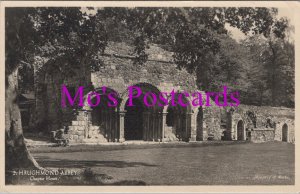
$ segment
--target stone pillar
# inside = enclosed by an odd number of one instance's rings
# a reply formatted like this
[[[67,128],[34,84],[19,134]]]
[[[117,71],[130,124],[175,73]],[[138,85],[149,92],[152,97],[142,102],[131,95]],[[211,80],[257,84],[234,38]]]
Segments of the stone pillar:
[[[161,115],[162,113],[161,128],[161,141],[163,141],[165,137],[165,133],[166,123],[166,117],[168,113],[166,112],[162,112]]]
[[[150,112],[146,111],[145,113],[144,111],[145,120],[143,121],[145,124],[144,133],[145,131],[145,141],[149,141],[150,139],[150,130],[153,130],[151,129],[150,128],[150,121],[151,123],[150,118]]]
[[[233,133],[232,126],[232,121],[233,123],[232,116],[232,112],[230,111],[226,113],[227,118],[226,123],[226,133],[227,137],[226,135],[226,140],[233,140],[233,135],[232,131]]]
[[[186,114],[185,113],[181,113],[180,118],[181,116],[181,125],[180,123],[181,127],[180,125],[181,129],[181,141],[185,141],[186,137],[185,133],[186,135],[186,117],[185,119]]]
[[[91,118],[92,118],[91,115],[91,110],[85,110],[84,113],[85,111],[84,115],[85,129],[85,138],[90,138],[93,136],[91,135],[90,134],[90,126],[92,125]]]
[[[142,139],[145,141],[147,139],[146,128],[146,122],[147,124],[146,115],[144,111],[142,114],[142,118],[143,122],[142,125],[143,135]]]
[[[107,140],[108,136],[106,126],[106,114],[105,110],[102,110],[101,112],[102,114],[101,125],[103,129],[104,136]]]
[[[230,129],[231,133],[231,140],[237,140],[237,123],[235,123],[234,117],[231,118],[232,120]]]
[[[115,142],[118,142],[119,138],[119,121],[120,123],[119,119],[118,110],[115,109],[114,112],[114,122],[115,120],[114,124],[115,136]]]
[[[110,117],[109,122],[109,126],[110,130],[109,128],[111,135],[111,142],[114,142],[115,141],[114,138],[115,140],[114,135],[114,122],[113,124],[114,120],[114,114],[113,110],[109,110],[109,115]]]
[[[117,114],[116,110],[113,110],[112,113],[112,123],[113,137],[114,138],[113,141],[116,142],[118,141],[117,136],[118,138],[117,126],[118,120],[117,122],[118,117],[117,119]]]
[[[109,122],[110,118],[110,114],[108,110],[105,110],[105,128],[107,136],[107,139],[109,143],[111,141],[111,137],[110,124]]]
[[[188,115],[189,117],[188,113],[185,113],[184,116],[185,120],[184,121],[184,129],[185,127],[184,133],[185,139],[184,137],[185,141],[188,141],[189,139],[189,129],[190,131],[189,127],[189,123],[187,122],[189,122]]]
[[[160,142],[162,138],[162,123],[161,125],[162,121],[161,115],[162,116],[160,112],[158,112],[157,115],[157,126],[156,124],[157,128],[157,141]]]
[[[148,122],[149,120],[148,125],[149,126],[148,128],[149,134],[148,132],[149,136],[149,141],[152,141],[153,139],[153,123],[154,125],[153,120],[153,115],[150,111],[149,115],[149,119]]]
[[[158,113],[154,112],[152,114],[152,141],[156,141],[157,139],[157,114]]]
[[[190,129],[191,131],[189,141],[193,142],[196,141],[197,133],[197,114],[195,113],[188,113],[190,118],[190,123],[191,121],[190,126],[191,126]]]
[[[179,127],[179,138],[180,136],[179,140],[181,141],[184,141],[184,135],[185,125],[185,121],[184,114],[186,113],[179,113],[179,123],[178,121]]]
[[[175,133],[173,133],[177,135],[176,136],[180,142],[181,140],[181,125],[180,127],[181,118],[180,113],[175,112],[177,113],[173,114],[175,115],[174,124],[175,122]]]
[[[154,127],[154,140],[156,141],[160,141],[160,130],[161,132],[160,125],[160,113],[156,111],[154,114],[154,124],[155,122]]]
[[[125,125],[124,119],[126,111],[121,111],[123,112],[119,112],[119,124],[120,122],[119,127],[119,136],[120,134],[119,138],[119,142],[123,142],[125,141],[124,134],[125,136],[124,131],[124,123]]]

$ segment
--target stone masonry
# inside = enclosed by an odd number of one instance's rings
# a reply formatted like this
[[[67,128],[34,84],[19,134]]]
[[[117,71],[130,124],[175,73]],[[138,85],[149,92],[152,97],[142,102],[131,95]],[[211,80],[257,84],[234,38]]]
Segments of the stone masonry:
[[[142,66],[135,64],[132,56],[133,48],[123,43],[110,42],[105,52],[101,57],[101,63],[98,70],[92,70],[82,67],[74,68],[74,73],[70,76],[61,75],[57,72],[48,71],[47,66],[40,72],[36,80],[36,107],[37,123],[44,123],[46,133],[64,126],[69,126],[68,134],[71,142],[87,143],[121,142],[133,140],[154,141],[188,141],[229,140],[246,140],[258,142],[265,141],[283,141],[294,142],[294,110],[286,108],[262,107],[243,105],[236,107],[218,107],[213,103],[208,107],[173,107],[169,106],[148,108],[142,105],[132,108],[126,107],[128,97],[127,86],[139,86],[143,92],[169,92],[173,90],[179,93],[186,91],[191,92],[197,92],[196,78],[184,70],[177,69],[172,59],[173,54],[153,44],[147,51],[149,55],[148,61]],[[83,108],[68,107],[63,109],[60,105],[61,84],[65,84],[74,93],[79,86],[85,86],[85,100],[91,89],[103,95],[103,99],[107,98],[101,88],[105,85],[108,90],[118,93],[119,106],[115,108],[105,107],[106,106],[92,108],[86,104]],[[61,60],[47,62],[49,66],[54,63],[59,64],[68,63],[68,61]],[[136,104],[140,104],[140,99],[137,99]],[[206,92],[198,91],[204,96]],[[203,97],[203,105],[207,99]]]

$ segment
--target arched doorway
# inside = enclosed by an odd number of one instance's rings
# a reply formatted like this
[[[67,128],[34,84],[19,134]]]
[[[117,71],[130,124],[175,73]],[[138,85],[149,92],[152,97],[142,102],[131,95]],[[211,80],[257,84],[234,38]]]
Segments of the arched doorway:
[[[143,114],[144,108],[142,102],[139,102],[141,101],[137,99],[133,99],[133,102],[135,106],[126,106],[125,109],[126,110],[124,127],[125,131],[124,132],[125,140],[142,140],[143,138]]]
[[[237,125],[237,140],[244,140],[244,124],[242,120],[240,120]]]
[[[118,111],[119,107],[117,106],[110,106],[108,105],[113,103],[107,96],[107,94],[111,93],[115,93],[118,102],[120,102],[120,100],[117,92],[109,88],[106,88],[104,92],[102,88],[96,89],[93,91],[100,95],[100,101],[99,105],[92,107],[91,114],[91,124],[94,126],[99,126],[99,130],[98,133],[100,133],[108,140],[106,141],[113,142],[118,141],[119,137],[119,121],[118,123],[119,118]],[[91,100],[91,104],[97,104],[98,99],[94,94]],[[90,132],[87,132],[87,138],[90,138]]]
[[[197,119],[197,134],[196,139],[197,141],[201,141],[205,140],[203,138],[203,109],[201,105],[198,110]]]
[[[282,128],[282,140],[283,142],[287,142],[288,140],[288,127],[286,123],[285,123]]]
[[[132,86],[137,87],[141,90],[141,95],[138,97],[132,99],[132,106],[128,106],[129,104],[129,98],[124,105],[125,114],[124,123],[124,136],[125,140],[134,140],[157,141],[162,141],[162,117],[163,107],[158,106],[157,100],[154,96],[159,97],[160,91],[156,87],[148,83],[140,83]],[[138,94],[135,87],[134,89],[134,95]],[[146,101],[148,106],[146,106],[145,101]]]
[[[170,101],[168,106],[166,119],[166,123],[168,127],[172,127],[172,131],[173,133],[179,141],[189,141],[189,140],[191,136],[191,108],[188,100],[184,95],[180,93],[176,93],[174,97],[174,104]],[[178,103],[178,97],[182,98],[180,100],[182,104],[187,104],[187,106],[183,106]]]

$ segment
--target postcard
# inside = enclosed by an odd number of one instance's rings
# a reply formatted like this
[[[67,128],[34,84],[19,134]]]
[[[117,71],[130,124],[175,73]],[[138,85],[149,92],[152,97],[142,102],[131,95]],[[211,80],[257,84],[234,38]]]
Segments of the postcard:
[[[1,106],[2,145],[1,192],[203,192],[299,192],[299,144],[299,136],[297,114],[297,93],[299,64],[299,2],[214,1],[129,1],[1,1],[1,8]]]

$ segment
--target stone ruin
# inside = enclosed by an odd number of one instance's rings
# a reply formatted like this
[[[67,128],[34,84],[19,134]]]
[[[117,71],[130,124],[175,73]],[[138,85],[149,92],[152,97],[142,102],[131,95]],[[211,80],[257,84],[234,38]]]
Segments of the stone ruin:
[[[35,120],[37,124],[44,123],[43,131],[47,133],[65,126],[69,127],[70,142],[77,143],[92,143],[121,142],[134,140],[163,142],[174,141],[208,141],[235,140],[260,142],[267,141],[279,141],[294,142],[294,109],[279,107],[263,107],[243,105],[236,107],[219,107],[213,104],[209,107],[179,107],[166,106],[162,107],[147,107],[142,104],[139,98],[135,100],[136,107],[126,107],[128,97],[126,92],[128,86],[139,86],[143,92],[151,92],[156,93],[175,89],[179,93],[184,91],[191,92],[197,92],[196,78],[184,70],[179,70],[171,59],[173,54],[153,44],[147,51],[149,57],[148,61],[142,66],[135,64],[132,56],[133,48],[123,43],[110,42],[99,62],[99,68],[95,70],[82,66],[74,69],[74,73],[68,77],[56,72],[48,71],[47,67],[54,63],[60,64],[69,63],[65,60],[49,61],[36,77],[35,83],[36,97]],[[81,108],[68,107],[63,109],[60,104],[61,96],[61,84],[66,85],[71,93],[75,94],[76,88],[80,86],[86,86],[85,98],[91,89],[101,94],[102,86],[106,86],[110,90],[116,92],[119,97],[119,107],[113,107],[101,106],[93,108],[86,105]],[[103,93],[103,99],[107,98]],[[206,99],[202,99],[204,104]]]

